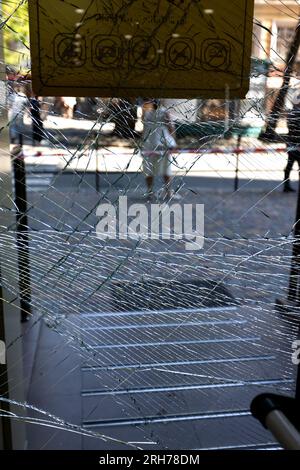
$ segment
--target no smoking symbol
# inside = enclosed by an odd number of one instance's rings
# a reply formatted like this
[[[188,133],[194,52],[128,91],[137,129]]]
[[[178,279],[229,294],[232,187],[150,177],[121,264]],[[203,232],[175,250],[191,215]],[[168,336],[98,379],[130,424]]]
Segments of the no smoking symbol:
[[[178,40],[171,40],[168,45],[167,60],[168,65],[170,68],[183,69],[189,69],[193,67],[194,63],[195,49],[194,45],[192,41],[188,39],[182,39]]]
[[[207,40],[203,42],[202,47],[202,61],[203,67],[207,70],[222,71],[226,71],[230,64],[230,60],[231,52],[230,45],[227,41],[223,40],[215,39],[217,40]]]

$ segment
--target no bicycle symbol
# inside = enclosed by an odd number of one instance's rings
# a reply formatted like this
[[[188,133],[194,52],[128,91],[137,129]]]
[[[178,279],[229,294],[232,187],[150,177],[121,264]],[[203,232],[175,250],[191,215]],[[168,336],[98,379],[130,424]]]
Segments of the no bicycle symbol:
[[[210,39],[204,41],[202,45],[202,63],[204,68],[208,70],[222,71],[226,71],[230,64],[230,60],[231,52],[230,43],[225,40],[214,39]]]

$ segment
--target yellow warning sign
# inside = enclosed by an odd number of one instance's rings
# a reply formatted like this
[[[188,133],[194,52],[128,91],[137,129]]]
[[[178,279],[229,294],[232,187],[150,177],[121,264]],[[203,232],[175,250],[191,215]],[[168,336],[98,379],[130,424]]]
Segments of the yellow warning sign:
[[[225,98],[245,98],[249,85],[254,0],[157,0],[29,0],[33,88],[38,95],[125,97],[145,96],[175,98]]]

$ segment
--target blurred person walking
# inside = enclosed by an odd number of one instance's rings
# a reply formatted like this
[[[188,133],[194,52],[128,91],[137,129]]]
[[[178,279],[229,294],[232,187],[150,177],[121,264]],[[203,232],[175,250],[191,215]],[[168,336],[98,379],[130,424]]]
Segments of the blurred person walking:
[[[24,115],[26,111],[29,107],[29,102],[27,97],[24,91],[22,86],[18,84],[14,87],[14,91],[11,95],[9,99],[9,111],[8,115],[9,119],[9,128],[10,140],[11,144],[17,144],[23,147],[24,123]]]
[[[63,97],[64,109],[63,117],[67,118],[68,119],[73,119],[76,105],[77,103],[77,98],[75,97]]]
[[[170,150],[176,147],[176,142],[174,137],[175,129],[167,109],[160,105],[159,100],[145,99],[143,106],[143,122],[144,126],[142,143],[143,171],[146,179],[147,187],[147,199],[151,199],[154,195],[153,192],[154,176],[162,176],[164,180],[165,199],[178,199],[179,195],[172,195],[171,188],[171,178],[172,174],[171,169]]]
[[[137,118],[136,105],[130,100],[112,98],[109,102],[106,108],[102,113],[101,117],[109,122],[114,124],[115,126],[113,133],[114,136],[121,138],[130,139],[134,139],[138,136],[135,130],[135,126]]]
[[[288,160],[284,176],[284,192],[295,192],[295,189],[292,188],[290,181],[290,174],[295,163],[299,164],[298,165],[298,169],[300,172],[300,101],[298,98],[293,108],[290,112],[288,116],[288,129],[289,131],[287,140],[288,148]]]
[[[32,95],[29,101],[30,103],[30,113],[32,121],[32,144],[33,146],[40,145],[44,137],[44,133],[43,122],[41,118],[41,104],[37,96],[33,95]]]

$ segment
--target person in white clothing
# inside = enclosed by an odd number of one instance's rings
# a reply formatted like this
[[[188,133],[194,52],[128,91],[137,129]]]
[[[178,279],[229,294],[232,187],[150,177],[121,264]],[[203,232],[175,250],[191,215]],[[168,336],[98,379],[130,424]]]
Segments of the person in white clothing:
[[[148,192],[146,198],[151,198],[153,194],[153,185],[155,176],[163,176],[165,185],[165,194],[167,198],[171,198],[171,174],[170,149],[176,148],[176,142],[173,136],[175,135],[175,129],[167,109],[160,105],[158,100],[149,99],[145,99],[143,107],[143,120],[144,126],[142,144],[143,170],[146,180]]]
[[[14,90],[9,99],[9,128],[10,140],[11,144],[17,144],[21,146],[23,145],[24,125],[24,115],[26,111],[29,107],[29,102],[27,97],[23,91],[23,89],[20,85],[16,85]]]

